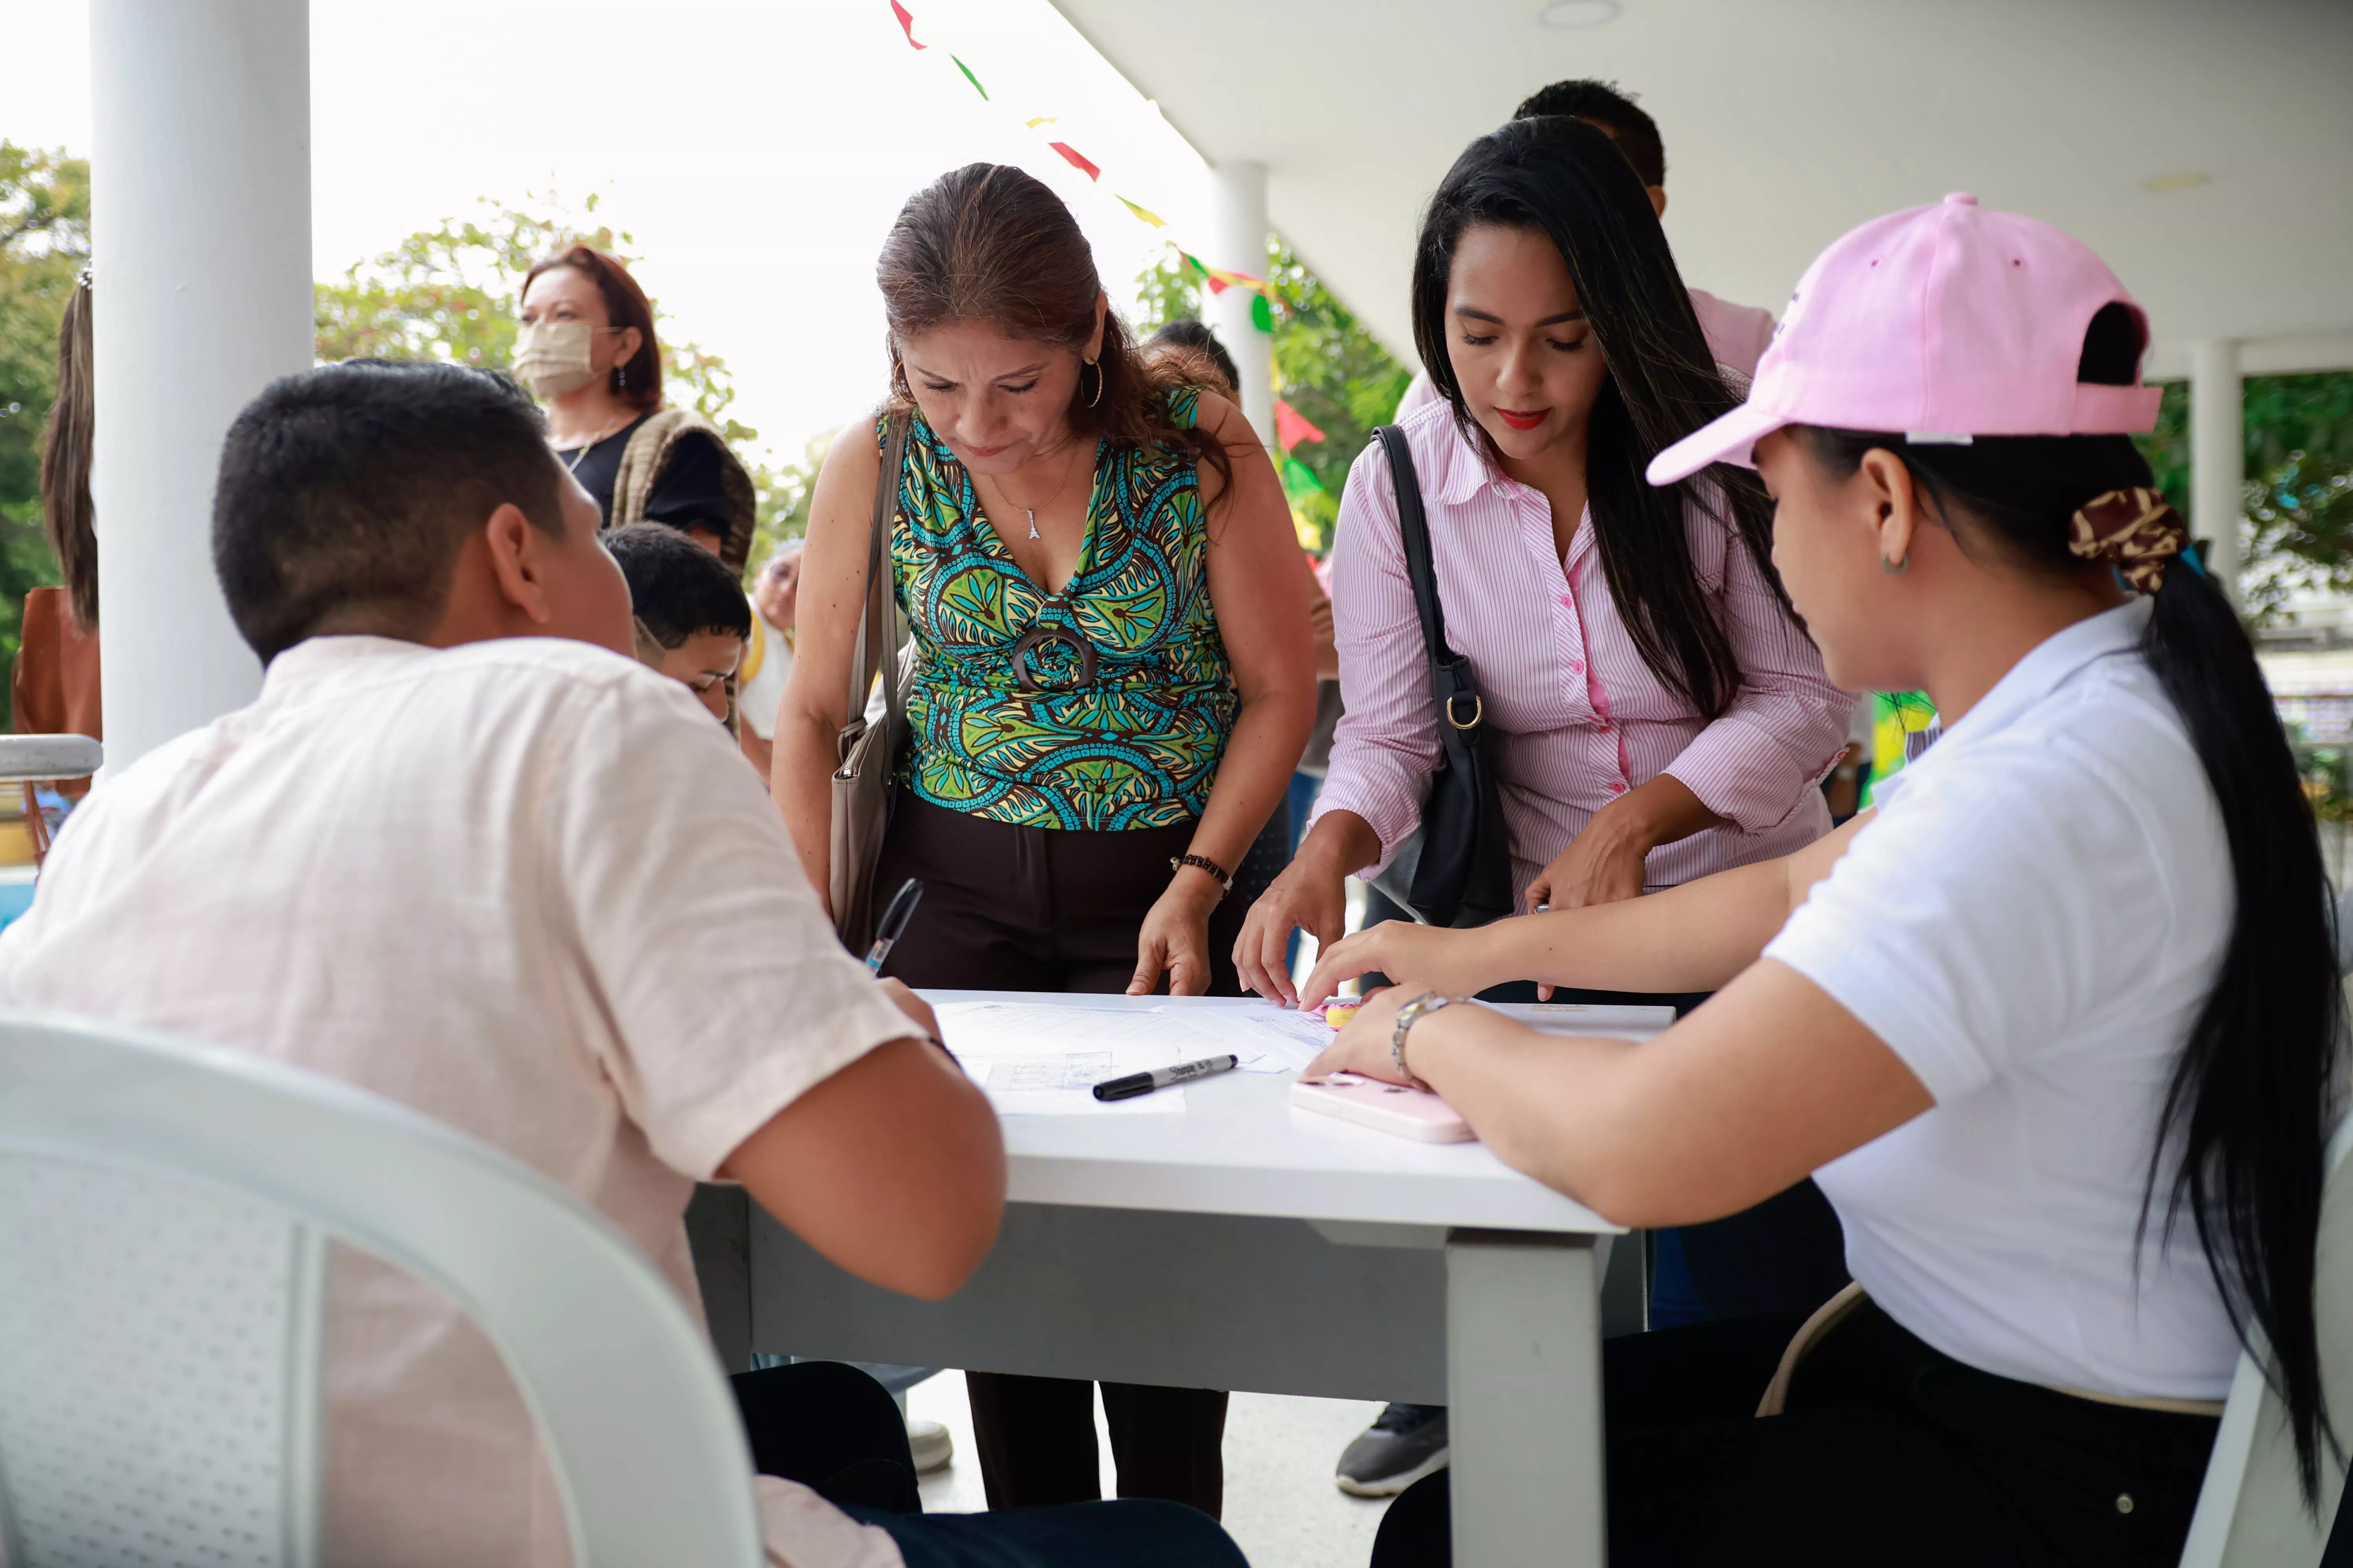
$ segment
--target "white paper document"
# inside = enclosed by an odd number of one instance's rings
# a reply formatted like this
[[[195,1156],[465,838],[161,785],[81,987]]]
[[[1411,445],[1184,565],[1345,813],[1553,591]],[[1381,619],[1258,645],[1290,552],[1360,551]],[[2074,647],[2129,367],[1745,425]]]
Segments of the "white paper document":
[[[1106,1079],[1228,1053],[1237,1056],[1240,1070],[1271,1074],[1303,1068],[1332,1036],[1320,1021],[1274,1006],[1208,1009],[1087,1006],[1082,1004],[975,1001],[944,1003],[937,1008],[944,1040],[1002,1114],[1173,1114],[1185,1109],[1182,1086],[1105,1104],[1093,1099],[1091,1087]]]

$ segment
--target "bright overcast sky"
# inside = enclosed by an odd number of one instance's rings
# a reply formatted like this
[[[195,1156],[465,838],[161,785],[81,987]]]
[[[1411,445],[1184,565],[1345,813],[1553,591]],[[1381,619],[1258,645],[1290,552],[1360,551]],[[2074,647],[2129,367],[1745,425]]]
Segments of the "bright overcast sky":
[[[602,194],[597,217],[632,234],[638,275],[664,315],[664,333],[724,355],[739,387],[736,411],[780,457],[871,405],[883,390],[882,320],[872,278],[881,240],[904,198],[941,173],[971,161],[1018,163],[1072,204],[1116,305],[1129,303],[1134,278],[1173,234],[1198,235],[1208,208],[1207,172],[1196,153],[1044,0],[906,0],[925,52],[912,51],[886,0],[670,0],[659,5],[607,0],[526,5],[518,0],[312,0],[313,275],[325,279],[445,217],[468,216],[479,197]],[[0,105],[0,139],[89,152],[88,10],[82,0],[0,0],[0,36],[18,59],[48,63],[45,78],[18,65]],[[1046,146],[1048,135],[1067,141],[1103,168],[1094,184]],[[1125,213],[1113,188],[1171,221],[1159,234]],[[991,93],[985,104],[946,58],[953,48]]]

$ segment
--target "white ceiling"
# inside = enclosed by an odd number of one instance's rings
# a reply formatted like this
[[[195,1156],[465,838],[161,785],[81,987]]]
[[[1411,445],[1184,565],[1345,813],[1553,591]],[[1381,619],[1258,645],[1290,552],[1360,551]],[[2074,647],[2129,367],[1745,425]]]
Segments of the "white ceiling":
[[[1580,33],[1540,26],[1541,0],[1199,0],[1175,8],[1134,0],[1054,0],[1061,11],[1208,159],[1265,162],[1272,224],[1393,349],[1410,349],[1406,286],[1418,210],[1459,150],[1546,81],[1585,75],[1616,80],[1658,119],[1669,158],[1667,228],[1688,281],[1733,300],[1778,308],[1804,267],[1831,240],[1868,217],[1962,190],[2069,229],[2102,253],[2152,315],[2158,374],[2182,374],[2192,340],[2241,337],[2250,370],[2353,365],[2353,0],[1626,0],[1617,20]],[[2152,194],[2145,181],[2186,173],[2211,176],[2202,185]]]

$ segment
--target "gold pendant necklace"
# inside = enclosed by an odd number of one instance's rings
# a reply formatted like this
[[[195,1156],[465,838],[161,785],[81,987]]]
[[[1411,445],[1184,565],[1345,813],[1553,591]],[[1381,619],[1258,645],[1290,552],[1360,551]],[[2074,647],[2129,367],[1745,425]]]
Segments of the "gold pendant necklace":
[[[1054,490],[1036,507],[1022,506],[1017,500],[1012,503],[1024,510],[1029,521],[1028,540],[1039,540],[1042,537],[1037,526],[1035,513],[1039,507],[1050,506],[1067,486],[1069,479],[1076,466],[1077,453],[1074,446],[1072,457],[1066,464],[1064,471]],[[1009,490],[1006,490],[1008,500],[1012,500]],[[999,487],[1002,491],[1006,489],[1000,479]]]
[[[587,454],[615,433],[633,416],[627,413],[609,423],[587,442],[575,450],[569,462],[565,464],[568,473],[575,474]],[[558,454],[560,460],[564,453],[559,449]]]

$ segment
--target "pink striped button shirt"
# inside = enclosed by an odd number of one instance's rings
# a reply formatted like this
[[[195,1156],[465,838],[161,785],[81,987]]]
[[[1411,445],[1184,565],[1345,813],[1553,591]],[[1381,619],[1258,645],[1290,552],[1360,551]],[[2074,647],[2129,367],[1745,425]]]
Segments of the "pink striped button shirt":
[[[1725,713],[1707,722],[1645,666],[1610,596],[1589,518],[1581,521],[1565,563],[1555,552],[1550,509],[1543,495],[1504,476],[1459,433],[1448,405],[1437,403],[1402,419],[1421,485],[1448,642],[1471,663],[1484,702],[1484,742],[1497,760],[1516,891],[1522,891],[1604,804],[1670,771],[1725,823],[1650,853],[1645,882],[1662,887],[1796,850],[1829,830],[1828,811],[1816,785],[1835,763],[1846,739],[1854,699],[1829,682],[1816,650],[1788,620],[1736,532],[1695,506],[1685,513],[1695,568],[1743,670],[1743,688]],[[1383,867],[1416,828],[1441,750],[1424,647],[1404,563],[1391,474],[1377,442],[1357,459],[1345,491],[1331,563],[1344,708],[1315,816],[1344,809],[1362,816],[1380,837]]]

